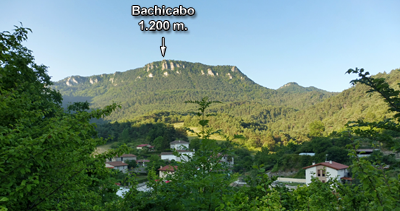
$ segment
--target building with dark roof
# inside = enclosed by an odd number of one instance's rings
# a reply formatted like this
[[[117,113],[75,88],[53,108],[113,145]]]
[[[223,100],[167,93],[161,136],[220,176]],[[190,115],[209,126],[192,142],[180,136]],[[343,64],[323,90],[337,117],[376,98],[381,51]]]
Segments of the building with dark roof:
[[[109,168],[114,167],[114,169],[117,169],[124,173],[126,173],[128,170],[128,164],[127,164],[122,161],[113,161],[111,162],[106,162],[106,166]],[[108,163],[108,167],[107,165]]]
[[[144,160],[136,160],[136,162],[138,165],[139,166],[143,166],[144,167],[148,165],[146,164],[150,162],[150,160],[147,160],[143,159]]]
[[[130,154],[125,154],[121,155],[116,155],[115,157],[108,159],[110,162],[115,161],[121,161],[136,160],[136,155]]]

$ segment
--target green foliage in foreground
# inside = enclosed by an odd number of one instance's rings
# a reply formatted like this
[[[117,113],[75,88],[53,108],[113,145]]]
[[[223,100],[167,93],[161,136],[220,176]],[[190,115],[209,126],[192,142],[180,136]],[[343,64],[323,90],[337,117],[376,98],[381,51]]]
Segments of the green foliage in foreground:
[[[117,188],[110,178],[110,171],[104,167],[105,158],[114,156],[118,153],[122,153],[127,150],[122,148],[96,157],[92,154],[99,144],[104,144],[104,140],[96,137],[95,125],[89,123],[90,118],[101,118],[109,114],[117,108],[116,104],[87,112],[89,103],[78,103],[70,106],[66,114],[61,106],[61,94],[49,88],[51,84],[50,78],[46,73],[46,66],[35,64],[30,51],[20,44],[27,39],[28,28],[16,27],[14,33],[4,32],[0,33],[0,154],[0,210],[87,210],[98,209],[108,202],[116,199]]]

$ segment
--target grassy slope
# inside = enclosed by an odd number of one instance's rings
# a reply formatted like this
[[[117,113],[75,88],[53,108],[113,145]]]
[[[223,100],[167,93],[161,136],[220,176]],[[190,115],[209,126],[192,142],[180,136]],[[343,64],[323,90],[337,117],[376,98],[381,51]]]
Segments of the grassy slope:
[[[110,149],[111,149],[111,145],[114,143],[111,143],[103,145],[97,147],[97,149],[95,153],[97,154],[101,154],[105,152]]]
[[[212,134],[210,138],[218,141],[225,141],[225,138],[223,136],[216,134]],[[188,136],[189,140],[191,140],[197,137],[198,136],[194,133],[188,132]],[[183,127],[184,123],[182,122],[178,123],[175,123],[173,124],[175,128],[179,128]],[[189,128],[198,133],[199,131],[200,133],[200,127],[189,127]]]

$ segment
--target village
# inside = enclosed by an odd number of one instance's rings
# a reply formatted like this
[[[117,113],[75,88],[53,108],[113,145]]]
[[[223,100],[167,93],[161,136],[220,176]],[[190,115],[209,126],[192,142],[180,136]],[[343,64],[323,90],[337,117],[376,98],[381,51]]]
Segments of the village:
[[[274,186],[278,184],[283,184],[290,189],[296,189],[300,185],[309,185],[314,178],[324,183],[331,179],[337,179],[345,183],[351,183],[353,179],[352,179],[349,166],[331,160],[323,162],[317,163],[313,162],[311,165],[303,167],[305,170],[305,179],[282,177],[277,177],[277,180],[273,184]],[[132,154],[124,154],[112,158],[105,162],[105,166],[110,169],[114,169],[126,174],[131,172],[140,173],[148,173],[145,169],[150,161],[146,159],[137,159],[137,156]],[[169,162],[188,162],[194,155],[196,150],[189,150],[189,142],[180,140],[176,140],[170,143],[170,147],[171,151],[165,152],[161,152],[159,155],[160,159]],[[164,165],[166,166],[161,166],[157,169],[159,178],[166,178],[168,175],[173,176],[174,172],[178,169],[178,165]],[[234,156],[221,155],[220,162],[232,167],[234,166]],[[357,157],[369,157],[376,149],[357,149]],[[138,150],[146,150],[150,152],[154,151],[154,146],[147,144],[141,144],[135,147]],[[146,185],[146,182],[143,182],[138,185],[137,189],[140,191],[151,191]],[[241,178],[230,185],[232,186],[241,186],[248,185]],[[122,196],[122,193],[126,192],[130,189],[123,187],[120,183],[115,183],[121,187],[120,190],[117,194]],[[129,166],[128,162],[136,161],[136,168],[129,169]],[[301,156],[314,156],[316,153],[300,153]],[[274,174],[267,173],[270,177]],[[387,170],[390,166],[385,166]],[[170,182],[167,179],[166,182]]]

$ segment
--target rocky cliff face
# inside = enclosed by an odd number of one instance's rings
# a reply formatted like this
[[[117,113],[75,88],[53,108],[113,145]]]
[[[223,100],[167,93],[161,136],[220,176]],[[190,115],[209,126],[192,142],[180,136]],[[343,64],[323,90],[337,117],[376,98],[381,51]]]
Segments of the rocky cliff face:
[[[300,86],[295,82],[290,82],[280,87],[279,89],[282,88],[295,85]]]
[[[198,63],[193,63],[181,61],[167,60],[161,60],[163,61],[154,62],[146,64],[144,67],[126,71],[126,72],[116,72],[113,74],[104,74],[86,77],[82,76],[71,76],[55,83],[58,86],[62,86],[73,87],[85,85],[95,85],[101,83],[108,83],[114,86],[120,85],[124,80],[126,77],[127,72],[134,71],[135,76],[132,80],[142,80],[148,78],[168,77],[173,76],[177,76],[183,73],[198,74],[196,75],[202,76],[221,77],[230,80],[235,79],[252,81],[245,76],[236,66],[213,66],[205,65]],[[125,80],[127,83],[129,80]]]

